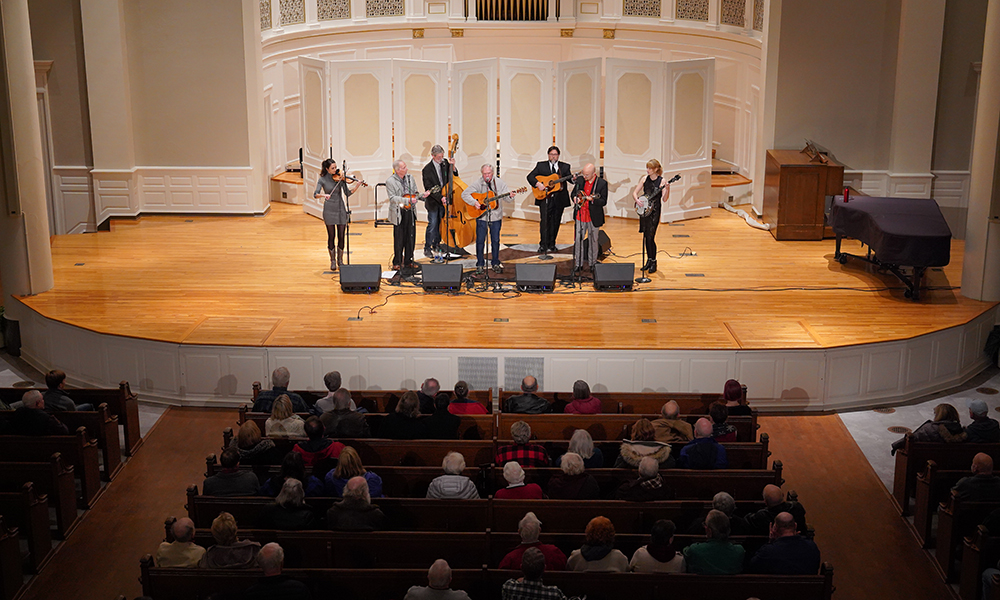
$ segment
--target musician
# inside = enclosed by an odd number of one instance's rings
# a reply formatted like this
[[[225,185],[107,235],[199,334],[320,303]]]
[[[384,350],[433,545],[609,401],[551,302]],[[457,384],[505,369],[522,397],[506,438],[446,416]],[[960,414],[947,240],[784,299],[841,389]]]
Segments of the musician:
[[[503,215],[502,205],[498,200],[496,208],[487,211],[478,217],[476,224],[476,232],[477,274],[482,274],[485,270],[484,250],[487,232],[491,241],[491,268],[497,273],[503,273],[503,267],[499,260],[501,219]],[[498,196],[510,193],[507,184],[500,179],[495,177],[493,166],[485,163],[481,168],[481,177],[462,192],[462,201],[481,210],[486,207],[471,195],[492,192]]]
[[[587,164],[583,169],[581,174],[574,183],[573,191],[575,231],[574,270],[579,272],[583,267],[583,258],[584,238],[587,238],[588,248],[587,256],[590,270],[598,262],[598,244],[599,230],[605,220],[604,210],[608,197],[608,185],[606,181],[597,177],[596,169],[593,164]]]
[[[458,171],[454,167],[454,158],[444,159],[444,147],[435,144],[431,149],[432,160],[425,165],[422,171],[422,178],[424,187],[427,191],[438,185],[442,189],[438,192],[434,192],[427,196],[424,203],[428,218],[428,225],[425,233],[424,256],[430,258],[434,250],[438,249],[441,243],[440,222],[445,214],[445,207],[448,203],[447,192],[447,186],[452,177],[458,175]]]
[[[318,180],[314,194],[315,199],[323,198],[323,219],[327,229],[328,237],[328,247],[331,271],[337,271],[339,265],[343,266],[343,256],[345,244],[347,218],[348,214],[345,199],[356,191],[361,182],[356,180],[352,186],[347,186],[347,180],[340,172],[335,161],[331,159],[327,159],[322,162],[321,174]]]
[[[539,206],[540,224],[540,234],[539,253],[557,250],[555,243],[561,222],[563,212],[570,204],[570,199],[567,190],[568,184],[563,182],[561,191],[550,193],[546,199],[536,199],[535,204]],[[557,146],[551,146],[548,150],[548,160],[537,163],[535,168],[527,175],[528,184],[539,190],[545,190],[545,184],[538,181],[537,177],[555,174],[560,178],[571,176],[570,164],[559,161],[560,151]]]
[[[637,202],[640,196],[645,196],[650,204],[649,212],[644,216],[640,216],[639,223],[639,230],[643,235],[643,242],[646,249],[647,261],[641,269],[655,274],[657,267],[657,249],[655,238],[660,219],[662,201],[669,199],[670,187],[662,176],[662,167],[656,159],[651,159],[646,164],[647,175],[641,178],[633,193],[633,197]]]
[[[393,164],[393,173],[386,182],[386,188],[389,198],[389,220],[393,225],[394,254],[392,264],[392,269],[397,270],[404,268],[416,269],[420,266],[412,260],[415,243],[415,206],[417,199],[425,198],[430,194],[426,191],[422,193],[418,192],[416,184],[412,175],[408,173],[408,168],[404,160],[396,160]]]

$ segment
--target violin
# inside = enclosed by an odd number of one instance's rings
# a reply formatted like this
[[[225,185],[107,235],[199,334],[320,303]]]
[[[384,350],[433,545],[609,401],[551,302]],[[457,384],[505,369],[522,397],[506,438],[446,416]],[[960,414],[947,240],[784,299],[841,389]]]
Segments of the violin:
[[[334,182],[347,181],[352,183],[357,182],[363,187],[368,187],[369,184],[363,180],[360,180],[351,176],[342,173],[340,169],[336,170],[331,176]]]

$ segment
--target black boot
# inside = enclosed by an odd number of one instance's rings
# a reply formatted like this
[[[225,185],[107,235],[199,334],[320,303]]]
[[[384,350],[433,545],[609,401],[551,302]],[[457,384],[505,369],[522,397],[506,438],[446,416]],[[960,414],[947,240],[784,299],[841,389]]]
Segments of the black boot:
[[[330,258],[330,271],[337,271],[337,264],[334,250],[330,248],[329,252]]]
[[[652,274],[656,272],[657,268],[657,261],[655,260],[650,260],[646,269],[648,273]]]

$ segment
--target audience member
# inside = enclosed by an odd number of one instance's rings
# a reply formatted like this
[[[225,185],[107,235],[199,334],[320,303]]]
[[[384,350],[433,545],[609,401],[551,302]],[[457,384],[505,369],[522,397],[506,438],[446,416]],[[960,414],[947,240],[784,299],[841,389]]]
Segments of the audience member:
[[[600,468],[604,467],[604,458],[601,449],[595,446],[592,436],[587,430],[581,429],[576,429],[571,437],[568,447],[568,452],[573,452],[579,455],[584,461],[584,465],[585,469]],[[561,456],[555,460],[554,466],[560,466]]]
[[[451,399],[447,392],[439,392],[434,400],[436,409],[432,415],[422,418],[426,439],[445,440],[453,440],[458,438],[458,429],[461,423],[461,418],[450,412]]]
[[[628,559],[621,551],[614,548],[615,529],[611,521],[603,516],[592,518],[585,529],[585,542],[581,548],[572,552],[567,561],[567,569],[573,571],[616,572],[626,572],[630,569]]]
[[[468,594],[464,591],[450,589],[452,577],[452,572],[450,566],[444,559],[437,559],[428,570],[428,586],[411,586],[402,600],[470,600]]]
[[[247,540],[238,541],[236,519],[229,512],[220,512],[219,516],[213,520],[211,529],[215,544],[207,549],[200,560],[198,566],[202,568],[250,568],[254,566],[261,547],[258,542]]]
[[[785,496],[781,488],[770,483],[764,489],[762,495],[766,507],[752,513],[748,514],[746,518],[747,526],[747,535],[768,535],[772,521],[780,512],[789,512],[795,519],[799,533],[805,533],[807,529],[805,510],[800,503],[785,501]]]
[[[272,542],[263,546],[258,554],[257,563],[263,572],[263,577],[259,578],[256,584],[247,589],[242,595],[243,600],[311,600],[311,594],[308,587],[303,583],[281,574],[284,558],[284,552],[279,544]]]
[[[490,414],[490,410],[480,402],[468,399],[469,387],[465,381],[458,381],[454,386],[455,399],[451,401],[448,409],[451,413],[456,415],[469,414]]]
[[[589,385],[584,380],[577,380],[573,386],[573,400],[564,407],[564,413],[593,414],[601,413],[601,401],[592,395]]]
[[[542,523],[533,512],[527,512],[518,525],[518,532],[521,538],[521,544],[506,554],[499,564],[498,569],[521,569],[522,558],[526,551],[533,548],[541,552],[544,560],[544,565],[547,570],[561,571],[566,568],[567,557],[557,546],[550,544],[544,544],[539,541]]]
[[[560,457],[559,466],[563,473],[554,475],[549,480],[547,489],[548,497],[554,499],[580,500],[600,498],[600,488],[595,478],[590,474],[585,472],[585,463],[581,456],[574,452],[568,452]]]
[[[363,477],[358,476],[349,479],[343,491],[343,499],[331,506],[327,513],[327,527],[333,530],[348,531],[373,531],[381,529],[385,518],[381,510],[375,505],[371,503],[368,481]]]
[[[959,421],[959,414],[952,404],[943,403],[935,406],[933,420],[926,421],[910,435],[913,442],[939,442],[952,443],[965,441],[967,436]],[[891,454],[893,455],[905,445],[906,436],[891,444]]]
[[[1000,477],[993,474],[993,461],[990,455],[983,453],[979,453],[974,456],[971,467],[973,475],[961,478],[952,489],[962,501],[979,502],[1000,499]]]
[[[302,456],[305,467],[310,468],[318,464],[328,464],[332,461],[337,459],[344,447],[342,443],[333,441],[329,438],[324,437],[324,425],[318,417],[310,416],[303,425],[304,433],[310,439],[297,443],[292,450]]]
[[[654,435],[654,440],[665,443],[686,443],[694,438],[692,426],[686,421],[679,418],[680,412],[680,407],[676,401],[671,400],[665,403],[661,408],[661,418],[653,421]]]
[[[271,414],[265,423],[265,432],[268,437],[305,437],[304,422],[302,418],[293,412],[291,401],[287,395],[281,395],[273,402]]]
[[[995,443],[1000,442],[1000,423],[988,416],[988,407],[985,401],[979,399],[975,399],[969,403],[969,413],[972,423],[965,427],[968,442],[973,443]]]
[[[319,417],[324,426],[326,436],[332,438],[365,438],[371,435],[367,420],[363,413],[356,411],[353,407],[354,403],[348,390],[341,388],[332,393],[332,408],[326,411]]]
[[[269,478],[260,488],[259,496],[275,497],[281,493],[285,483],[289,479],[295,479],[302,483],[306,497],[320,497],[325,495],[324,483],[318,478],[311,475],[307,476],[304,460],[301,454],[291,451],[286,454],[282,460],[279,474]]]
[[[456,452],[449,452],[442,461],[442,468],[445,474],[437,477],[431,481],[426,494],[426,498],[445,499],[477,499],[481,497],[474,482],[462,474],[466,467],[466,463],[463,454]]]
[[[728,379],[724,387],[723,399],[728,410],[729,416],[751,416],[752,412],[751,408],[743,402],[743,397],[742,386],[736,379]]]
[[[44,410],[49,412],[68,411],[94,411],[93,405],[89,403],[84,403],[77,405],[65,391],[65,385],[66,373],[60,370],[51,370],[45,375],[45,379],[47,390],[43,393],[44,405]]]
[[[171,532],[174,538],[174,542],[164,542],[160,544],[155,557],[155,564],[160,567],[196,567],[204,554],[206,549],[192,542],[196,532],[193,520],[183,517],[175,521],[171,527]]]
[[[524,421],[517,421],[511,425],[510,431],[514,444],[499,446],[497,450],[496,465],[504,465],[510,461],[516,461],[523,467],[547,467],[549,463],[548,455],[541,445],[530,443],[531,435],[531,427]]]
[[[316,401],[312,411],[314,414],[321,415],[336,409],[336,393],[342,389],[342,377],[339,371],[332,371],[324,374],[324,385],[328,391],[327,395]],[[348,407],[350,411],[357,411],[357,406],[351,398]],[[345,389],[345,391],[350,399],[350,391]]]
[[[435,404],[434,400],[436,396],[440,391],[440,384],[438,380],[434,378],[427,378],[421,385],[417,394],[419,402],[419,412],[423,414],[432,414],[435,410]]]
[[[689,545],[682,551],[686,562],[687,571],[691,573],[711,575],[725,575],[736,574],[742,572],[745,553],[744,549],[741,545],[729,543],[730,527],[729,519],[722,511],[712,510],[708,515],[705,522],[705,532],[709,540]]]
[[[539,548],[528,548],[523,554],[521,565],[522,577],[517,579],[510,579],[503,584],[501,594],[501,600],[566,600],[566,596],[555,586],[545,586],[542,582],[542,576],[546,568],[546,560]]]
[[[675,462],[671,454],[671,448],[669,444],[654,440],[655,432],[654,428],[649,420],[642,418],[635,422],[631,429],[631,439],[622,440],[619,450],[619,455],[615,463],[614,468],[638,468],[639,463],[645,456],[653,457],[659,464],[660,468],[674,468]]]
[[[257,476],[254,472],[247,470],[239,470],[240,455],[238,450],[230,446],[221,453],[220,460],[221,469],[217,474],[205,479],[203,483],[203,494],[207,496],[253,496],[258,494],[260,484]]]
[[[368,483],[369,497],[377,498],[382,497],[382,481],[379,475],[365,469],[357,452],[352,446],[346,446],[341,453],[336,468],[327,473],[325,480],[327,495],[334,497],[342,497],[344,489],[349,480],[356,477],[361,477]]]
[[[263,529],[276,529],[290,531],[316,529],[319,524],[312,508],[304,502],[304,492],[302,482],[296,479],[288,478],[284,482],[280,492],[275,499],[275,502],[264,507],[258,519],[257,527]]]
[[[818,572],[820,565],[820,551],[814,542],[797,534],[795,518],[787,512],[782,512],[776,516],[769,529],[770,543],[760,548],[749,564],[749,572],[756,573],[782,575],[812,575]]]
[[[724,403],[720,402],[714,402],[709,407],[709,415],[713,424],[713,429],[712,436],[718,443],[733,442],[737,442],[737,431],[735,426],[727,423],[728,415],[729,417],[728,409]]]
[[[504,404],[502,412],[509,413],[534,414],[540,414],[552,412],[552,408],[548,401],[536,394],[538,387],[537,381],[535,377],[528,375],[522,380],[521,387],[521,394],[509,397]]]
[[[288,396],[292,406],[292,412],[299,412],[304,413],[309,412],[309,408],[301,396],[296,393],[287,391],[290,379],[290,373],[286,367],[281,366],[275,369],[272,373],[272,389],[259,392],[255,400],[252,408],[252,412],[264,413],[270,413],[274,402],[282,395]]]
[[[379,437],[394,439],[424,439],[426,435],[426,428],[420,416],[420,402],[416,392],[406,391],[396,405],[394,412],[388,414],[382,421],[378,433]]]
[[[508,484],[507,488],[496,490],[494,497],[497,499],[543,499],[543,494],[541,488],[537,483],[524,484],[525,474],[524,470],[517,461],[507,461],[503,468],[503,475]]]
[[[273,441],[269,439],[262,439],[262,434],[257,424],[252,420],[247,420],[240,426],[236,438],[232,440],[230,447],[238,450],[240,454],[240,462],[247,465],[266,464],[272,464],[277,450]]]
[[[25,393],[22,397],[22,406],[15,410],[10,422],[10,433],[16,435],[42,436],[53,435],[69,435],[69,430],[65,425],[44,410],[44,401],[42,393],[37,390],[32,390]]]
[[[681,449],[677,467],[698,470],[728,469],[728,461],[725,449],[713,437],[713,423],[706,418],[700,418],[695,425],[695,438]]]
[[[640,460],[638,468],[638,478],[623,483],[616,492],[616,499],[621,500],[639,502],[666,500],[672,499],[674,495],[673,491],[665,485],[659,471],[659,465],[656,459],[650,456],[646,456]]]
[[[742,536],[749,535],[749,527],[745,518],[735,515],[736,504],[734,499],[728,492],[718,492],[713,498],[712,509],[723,512],[730,520],[730,535],[735,536]],[[692,523],[692,524],[686,532],[691,535],[701,535],[704,531],[705,516]]]
[[[655,522],[652,528],[649,543],[637,549],[629,563],[629,569],[634,572],[657,573],[681,573],[685,571],[685,560],[682,554],[677,552],[673,545],[673,539],[676,528],[673,521],[661,519]]]

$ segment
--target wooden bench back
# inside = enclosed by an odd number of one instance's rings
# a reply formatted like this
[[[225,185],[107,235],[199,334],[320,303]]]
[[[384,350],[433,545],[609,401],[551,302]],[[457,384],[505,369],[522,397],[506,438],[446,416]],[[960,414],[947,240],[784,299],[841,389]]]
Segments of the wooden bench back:
[[[363,408],[372,413],[386,413],[393,412],[400,398],[408,390],[351,390],[351,396],[357,406]],[[492,404],[493,389],[489,388],[488,390],[470,390],[468,395],[469,399],[482,403],[489,413],[493,413]],[[328,395],[328,390],[288,390],[301,396],[308,406],[312,406],[320,399]],[[252,387],[251,406],[263,388],[261,382],[253,382]],[[441,391],[450,392],[454,398],[452,390],[445,389]]]
[[[660,414],[663,404],[671,400],[678,402],[681,414],[695,414],[703,416],[708,414],[708,407],[714,402],[723,400],[722,393],[667,393],[645,392],[600,392],[593,395],[601,400],[603,413],[648,414]],[[555,413],[562,413],[565,406],[573,400],[573,392],[534,392],[539,396],[549,401]],[[503,413],[506,400],[523,393],[519,390],[505,390],[501,388],[499,392],[499,409]],[[743,385],[743,403],[746,403],[746,387]]]
[[[459,415],[458,438],[468,440],[488,440],[494,437],[496,415]],[[249,420],[254,421],[262,432],[266,432],[266,422],[270,415],[266,413],[249,412],[248,407],[244,406],[239,408],[238,426]],[[377,437],[382,420],[386,417],[388,413],[367,413],[365,416],[372,434]],[[312,415],[303,413],[297,413],[301,418],[305,419]],[[422,415],[417,418],[428,418],[428,416]]]
[[[661,418],[659,414],[598,414],[592,415],[556,414],[527,415],[506,413],[499,415],[496,434],[497,440],[511,440],[511,426],[518,421],[525,421],[531,428],[532,436],[539,439],[564,439],[569,440],[577,429],[585,429],[595,441],[612,441],[626,439],[631,436],[631,428],[638,419],[645,418],[651,421]],[[738,416],[729,418],[727,422],[737,428],[737,441],[753,442],[756,436],[757,425],[756,414],[749,416]],[[704,415],[681,415],[682,418],[693,424]]]
[[[74,466],[74,474],[81,483],[81,503],[84,508],[89,508],[100,492],[100,471],[97,442],[89,438],[85,427],[80,427],[72,435],[60,436],[28,436],[6,435],[0,436],[0,455],[7,461],[39,462],[49,460],[53,453],[60,453],[65,461]]]
[[[23,565],[17,528],[9,528],[5,522],[2,515],[0,515],[0,600],[13,600],[19,593],[24,583],[23,574]]]
[[[982,452],[991,456],[996,464],[1000,461],[1000,443],[987,444],[914,442],[911,434],[906,434],[904,447],[896,452],[893,485],[893,500],[902,514],[909,514],[909,504],[915,493],[917,474],[924,470],[928,460],[935,460],[939,469],[950,470],[969,469],[975,454]]]
[[[64,464],[61,454],[57,452],[51,455],[49,462],[0,462],[0,491],[13,491],[26,482],[32,482],[37,491],[48,496],[49,501],[55,509],[57,538],[64,539],[75,526],[78,518],[73,466]]]
[[[953,490],[947,501],[942,503],[938,511],[938,525],[936,538],[935,557],[948,582],[957,580],[957,561],[963,538],[974,534],[977,530],[978,526],[993,511],[1000,509],[1000,499],[987,502],[971,502],[960,499]]]

